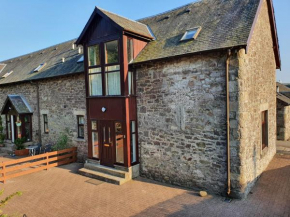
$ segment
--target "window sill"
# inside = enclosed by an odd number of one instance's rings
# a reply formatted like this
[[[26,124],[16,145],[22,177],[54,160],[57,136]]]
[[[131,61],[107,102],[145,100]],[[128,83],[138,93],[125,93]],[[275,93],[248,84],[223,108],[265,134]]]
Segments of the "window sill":
[[[76,138],[76,141],[79,142],[84,142],[87,141],[83,138]]]

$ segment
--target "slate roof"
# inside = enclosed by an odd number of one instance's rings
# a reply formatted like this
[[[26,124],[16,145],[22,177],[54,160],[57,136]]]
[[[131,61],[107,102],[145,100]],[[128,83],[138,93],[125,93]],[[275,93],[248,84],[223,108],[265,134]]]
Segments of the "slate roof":
[[[277,93],[277,99],[280,100],[288,105],[290,105],[290,98],[289,98],[281,93]]]
[[[0,85],[3,84],[18,82],[23,81],[31,81],[41,79],[54,77],[83,72],[84,68],[83,63],[76,63],[82,55],[78,53],[78,48],[72,49],[72,45],[76,40],[74,39],[51,47],[22,56],[4,61],[0,63],[8,64],[0,74]],[[41,63],[46,63],[44,68],[38,72],[34,72],[34,69],[38,67]],[[2,78],[2,76],[12,71],[14,72],[6,78]],[[62,64],[62,58],[65,58],[65,62]]]
[[[120,26],[125,30],[131,32],[136,33],[142,36],[148,37],[149,38],[153,38],[147,26],[147,25],[144,24],[136,21],[131,20],[113,13],[97,7],[97,8],[113,21]]]
[[[13,107],[14,107],[18,114],[26,114],[33,113],[33,112],[31,108],[26,100],[23,96],[19,95],[8,95],[8,96],[1,111],[1,115],[4,109],[7,104],[8,101],[10,101]]]
[[[279,93],[280,93],[285,96],[289,98],[290,98],[290,88],[285,85],[278,82],[276,82],[276,86],[279,87]]]
[[[202,0],[159,15],[139,20],[139,22],[149,25],[154,34],[157,39],[154,41],[149,43],[141,53],[137,57],[133,63],[137,63],[174,56],[205,51],[238,46],[246,46],[260,1],[258,0]],[[196,40],[180,42],[180,40],[187,29],[202,26],[202,30]],[[189,9],[189,14],[185,11]],[[170,17],[167,19],[163,18]]]

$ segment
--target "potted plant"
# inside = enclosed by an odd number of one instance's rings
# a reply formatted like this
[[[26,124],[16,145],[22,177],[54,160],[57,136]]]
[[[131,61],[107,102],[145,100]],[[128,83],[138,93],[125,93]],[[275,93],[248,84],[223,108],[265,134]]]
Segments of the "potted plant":
[[[3,126],[2,122],[2,118],[0,114],[0,147],[4,147],[4,143],[5,135],[3,132],[4,127]]]
[[[15,154],[17,156],[25,156],[29,155],[29,150],[25,148],[24,144],[26,140],[26,138],[18,138],[20,139],[16,139],[14,143],[16,147]]]

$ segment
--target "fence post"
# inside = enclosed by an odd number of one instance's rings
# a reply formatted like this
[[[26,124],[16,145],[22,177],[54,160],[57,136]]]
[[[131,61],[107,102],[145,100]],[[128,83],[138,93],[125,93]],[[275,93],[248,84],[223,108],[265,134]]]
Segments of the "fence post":
[[[49,163],[49,159],[48,152],[46,152],[46,170],[48,170]]]
[[[77,152],[76,151],[76,147],[74,147],[73,150],[73,162],[76,162],[77,160],[77,156],[76,158]]]
[[[6,174],[5,169],[6,167],[3,160],[2,162],[2,167],[3,171],[2,172],[3,182],[5,185],[6,181],[6,175],[5,172]]]

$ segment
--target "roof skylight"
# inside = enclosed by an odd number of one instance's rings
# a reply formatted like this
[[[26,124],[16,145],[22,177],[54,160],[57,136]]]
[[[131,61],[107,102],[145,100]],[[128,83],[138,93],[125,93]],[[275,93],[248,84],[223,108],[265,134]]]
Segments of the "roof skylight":
[[[84,62],[84,56],[83,54],[77,62],[78,63]]]
[[[194,27],[196,28],[188,29],[183,36],[180,41],[190,40],[192,39],[196,39],[199,34],[201,30],[201,27]]]
[[[7,73],[2,76],[2,78],[6,78],[14,72],[12,71],[11,71]]]
[[[34,71],[34,72],[38,72],[43,69],[46,64],[47,63],[43,63],[39,65]]]
[[[3,71],[6,66],[6,64],[0,64],[0,73]]]

